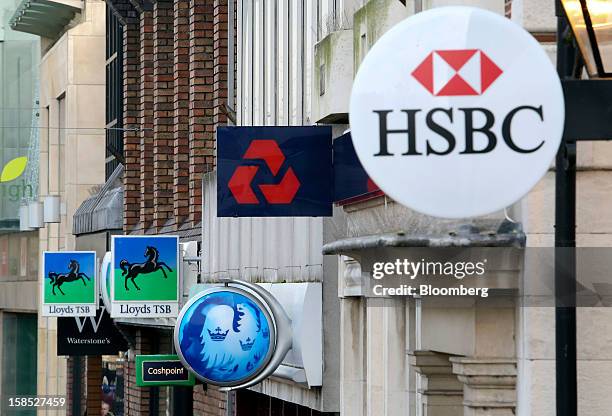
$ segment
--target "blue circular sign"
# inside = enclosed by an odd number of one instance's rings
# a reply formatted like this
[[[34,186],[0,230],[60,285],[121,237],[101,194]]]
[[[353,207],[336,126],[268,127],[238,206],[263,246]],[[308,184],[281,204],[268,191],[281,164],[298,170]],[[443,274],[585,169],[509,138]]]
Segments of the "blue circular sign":
[[[184,306],[177,320],[175,331],[175,344],[178,355],[186,366],[199,378],[208,383],[221,386],[232,386],[241,384],[255,377],[266,367],[275,349],[275,337],[274,324],[267,310],[255,296],[243,290],[232,287],[220,287],[203,292],[192,299]]]

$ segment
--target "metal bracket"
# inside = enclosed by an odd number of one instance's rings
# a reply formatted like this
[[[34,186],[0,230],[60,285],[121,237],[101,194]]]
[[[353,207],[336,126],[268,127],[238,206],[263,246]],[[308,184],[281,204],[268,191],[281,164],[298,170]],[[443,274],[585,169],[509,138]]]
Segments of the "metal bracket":
[[[250,282],[231,280],[224,280],[225,285],[231,284],[244,287],[259,296],[269,308],[276,327],[276,348],[265,370],[260,373],[257,377],[241,385],[232,387],[223,387],[219,389],[222,391],[228,391],[240,389],[252,386],[261,382],[273,374],[275,370],[279,367],[286,355],[292,346],[293,339],[291,321],[279,301],[268,292],[259,286]]]
[[[562,80],[562,85],[565,97],[565,122],[564,139],[580,141],[603,140],[612,140],[612,81],[606,80],[569,80]]]

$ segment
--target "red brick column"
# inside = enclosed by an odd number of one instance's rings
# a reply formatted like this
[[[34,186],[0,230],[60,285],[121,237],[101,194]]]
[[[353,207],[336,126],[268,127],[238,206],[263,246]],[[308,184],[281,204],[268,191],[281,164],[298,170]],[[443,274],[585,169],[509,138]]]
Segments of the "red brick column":
[[[212,102],[213,80],[213,0],[190,0],[189,32],[190,36],[190,53],[189,62],[190,84],[189,131],[189,209],[190,219],[193,227],[201,221],[201,215],[202,194],[201,190],[203,173],[211,170],[213,165],[214,147],[214,135]]]
[[[87,414],[100,414],[102,394],[101,388],[102,382],[102,356],[89,356],[86,358],[87,366],[86,364],[87,390]]]
[[[135,340],[135,348],[131,349],[128,360],[124,361],[124,381],[125,385],[124,396],[124,412],[125,416],[133,416],[148,415],[149,410],[150,394],[149,388],[141,388],[136,386],[136,379],[135,356],[141,354],[151,354],[151,342],[145,331],[140,329],[136,331]]]
[[[228,0],[214,0],[213,25],[213,69],[213,107],[213,121],[215,126],[222,125],[227,123],[226,112],[221,109],[227,104],[228,56]],[[215,164],[214,157],[206,163]]]
[[[174,5],[174,119],[174,162],[173,177],[174,199],[174,215],[177,226],[183,223],[189,217],[189,74],[189,0],[175,0]]]
[[[193,388],[193,416],[226,416],[227,397],[227,393],[221,392],[218,388],[209,385],[205,390],[201,384]]]
[[[140,38],[140,21],[134,16],[128,16],[123,29],[123,124],[126,129],[124,133],[124,147],[125,165],[123,181],[124,189],[124,202],[123,225],[124,231],[129,231],[138,224],[140,216],[140,201],[141,197],[140,178],[140,132],[128,129],[140,128],[140,48],[139,44]]]
[[[153,16],[152,11],[146,10],[140,14],[140,92],[139,96],[140,108],[140,190],[141,194],[140,203],[140,219],[143,229],[149,228],[153,221],[153,211],[154,207],[153,202]]]
[[[86,409],[86,399],[84,401],[86,389],[86,374],[85,357],[76,356],[72,356],[67,358],[67,401],[66,408],[69,412],[72,411],[72,407],[75,399],[75,392],[73,391],[74,375],[74,369],[77,361],[81,367],[80,390],[81,390],[80,405],[80,414],[84,413]]]
[[[153,220],[154,228],[159,231],[173,215],[173,171],[174,167],[173,156],[173,117],[174,113],[173,98],[174,93],[173,58],[173,2],[166,0],[158,0],[154,5],[153,13],[154,31],[153,35],[154,45],[153,71],[154,87],[153,93],[154,133],[153,151],[154,201],[154,209]]]

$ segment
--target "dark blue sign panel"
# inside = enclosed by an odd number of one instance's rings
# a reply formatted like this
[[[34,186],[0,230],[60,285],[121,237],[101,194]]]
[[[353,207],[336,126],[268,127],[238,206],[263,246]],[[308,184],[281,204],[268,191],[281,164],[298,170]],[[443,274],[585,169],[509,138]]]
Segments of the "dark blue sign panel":
[[[275,350],[275,335],[273,331],[274,325],[265,307],[251,295],[235,288],[222,288],[203,293],[190,301],[183,309],[177,321],[175,332],[175,345],[180,358],[187,368],[200,379],[210,384],[222,386],[235,386],[252,379],[261,373],[268,363]]]
[[[217,216],[222,217],[309,216],[332,216],[332,145],[331,126],[309,126],[307,127],[218,127],[217,134],[218,175],[217,180]]]
[[[333,140],[333,152],[334,166],[333,170],[334,178],[334,202],[341,202],[362,195],[368,194],[380,190],[377,186],[369,177],[358,158],[354,149],[350,133],[347,133]]]

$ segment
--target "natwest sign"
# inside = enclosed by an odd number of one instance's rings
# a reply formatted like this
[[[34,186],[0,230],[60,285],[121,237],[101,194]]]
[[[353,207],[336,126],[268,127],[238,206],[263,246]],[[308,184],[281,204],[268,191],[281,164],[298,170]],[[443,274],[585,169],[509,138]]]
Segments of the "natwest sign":
[[[387,194],[398,202],[425,214],[441,217],[456,218],[484,215],[505,208],[522,198],[546,173],[560,144],[564,122],[564,102],[560,81],[550,60],[540,45],[529,33],[502,16],[480,9],[465,7],[444,7],[420,13],[399,24],[378,40],[360,66],[352,91],[350,114],[351,131],[355,148],[361,162],[373,181]]]
[[[217,134],[217,213],[219,217],[315,216],[332,216],[332,141],[331,128],[327,126],[294,126],[290,127],[260,126],[230,127],[218,127]]]

